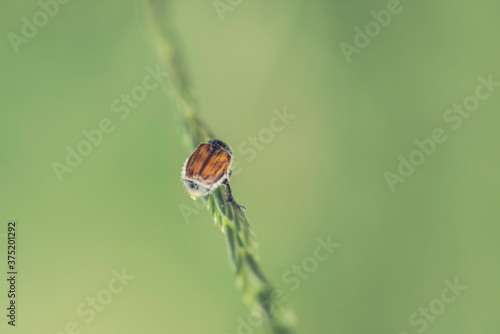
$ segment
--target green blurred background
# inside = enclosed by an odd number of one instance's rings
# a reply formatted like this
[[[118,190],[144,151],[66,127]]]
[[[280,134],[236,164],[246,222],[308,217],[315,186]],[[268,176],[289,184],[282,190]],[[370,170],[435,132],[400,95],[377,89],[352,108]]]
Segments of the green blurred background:
[[[444,111],[474,93],[481,76],[500,80],[499,1],[402,1],[402,11],[348,64],[339,46],[343,42],[353,44],[354,29],[374,20],[369,11],[387,8],[388,1],[242,1],[220,19],[211,1],[174,1],[176,17],[204,117],[217,135],[233,147],[241,171],[231,179],[236,200],[247,207],[247,216],[258,237],[263,264],[275,285],[286,293],[298,316],[300,333],[419,333],[423,327],[410,324],[409,316],[439,299],[446,280],[457,280],[468,288],[426,327],[425,333],[498,333],[500,322],[498,303],[500,295],[499,188],[500,91],[494,93],[455,131],[443,119]],[[24,16],[30,19],[41,9],[37,1],[7,1],[0,3],[2,39],[0,45],[1,64],[0,181],[1,252],[5,254],[7,220],[16,219],[19,225],[18,327],[9,329],[2,310],[2,333],[63,333],[67,323],[76,322],[82,333],[260,333],[259,327],[242,332],[239,319],[249,317],[229,269],[224,238],[205,210],[192,209],[187,221],[181,211],[195,207],[179,180],[181,166],[189,153],[183,147],[172,110],[173,103],[161,88],[156,88],[122,121],[111,109],[112,102],[141,83],[147,68],[158,65],[139,1],[73,1],[60,7],[58,12],[16,55],[7,36],[10,31],[20,35]],[[416,147],[414,140],[428,138],[434,128],[443,128],[449,138],[392,193],[383,175],[387,171],[396,172],[399,154],[407,157]],[[102,118],[110,118],[116,127],[60,184],[51,166],[54,160],[64,163],[67,145],[74,148],[84,137],[81,130],[95,129]],[[282,275],[314,254],[318,237],[327,238],[342,245],[293,291]],[[135,277],[89,324],[77,312],[78,306],[101,292],[120,269]],[[285,108],[296,117],[251,159],[237,147],[268,127],[275,109]],[[2,266],[1,308],[7,305],[4,262]]]

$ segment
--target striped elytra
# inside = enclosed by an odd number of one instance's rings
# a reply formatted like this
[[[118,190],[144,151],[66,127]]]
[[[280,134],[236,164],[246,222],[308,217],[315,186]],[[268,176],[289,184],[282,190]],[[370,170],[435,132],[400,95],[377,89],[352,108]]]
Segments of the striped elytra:
[[[187,162],[185,168],[185,177],[198,182],[209,187],[219,181],[224,177],[227,176],[231,163],[231,151],[226,144],[218,140],[212,140],[207,143],[202,144],[192,153]]]

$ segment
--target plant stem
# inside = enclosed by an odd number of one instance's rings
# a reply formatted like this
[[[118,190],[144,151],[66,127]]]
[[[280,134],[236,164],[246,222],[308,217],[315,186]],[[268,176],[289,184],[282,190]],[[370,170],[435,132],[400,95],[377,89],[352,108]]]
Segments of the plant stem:
[[[236,284],[243,294],[244,301],[252,312],[260,311],[273,333],[286,334],[296,333],[294,313],[284,299],[281,292],[273,287],[261,268],[256,241],[244,213],[227,201],[227,194],[220,187],[210,195],[205,198],[205,203],[215,222],[225,235],[231,266],[236,278]],[[193,88],[183,60],[182,49],[168,6],[169,0],[144,0],[148,16],[148,20],[152,28],[153,44],[157,50],[160,60],[169,73],[171,80],[168,87],[169,92],[177,105],[175,111],[181,125],[181,134],[185,145],[190,153],[201,143],[211,138],[215,138],[206,125],[198,115],[199,108],[193,92]]]

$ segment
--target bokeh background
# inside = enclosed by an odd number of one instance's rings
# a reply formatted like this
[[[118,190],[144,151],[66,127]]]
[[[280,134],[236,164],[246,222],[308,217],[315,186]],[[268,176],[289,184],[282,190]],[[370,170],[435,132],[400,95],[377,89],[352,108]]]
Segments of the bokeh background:
[[[410,325],[409,316],[439,299],[446,280],[457,280],[468,288],[424,329],[426,333],[499,333],[498,301],[500,296],[499,159],[500,91],[495,92],[455,131],[443,119],[444,111],[475,93],[479,75],[500,81],[499,1],[402,1],[402,10],[348,64],[339,44],[353,42],[356,26],[363,28],[373,18],[369,11],[387,8],[389,1],[241,1],[219,17],[211,0],[198,1],[174,1],[173,7],[204,118],[218,136],[232,146],[241,170],[232,180],[236,199],[248,208],[247,216],[258,238],[263,264],[275,285],[284,292],[298,315],[300,333],[419,333],[423,327]],[[0,224],[0,250],[5,254],[7,220],[16,219],[19,225],[18,327],[10,328],[2,311],[1,333],[64,333],[68,323],[76,322],[82,333],[238,333],[239,319],[249,317],[229,269],[224,238],[205,210],[197,210],[179,181],[181,165],[189,153],[183,147],[172,110],[173,103],[161,88],[154,89],[123,121],[111,109],[112,102],[141,83],[147,68],[158,65],[140,1],[72,1],[59,7],[59,12],[15,53],[8,38],[10,31],[20,35],[24,16],[30,20],[41,8],[37,1],[5,1],[0,4],[1,20]],[[449,138],[392,193],[385,179],[385,171],[397,172],[399,154],[407,157],[416,147],[414,140],[428,138],[434,128],[442,128]],[[103,118],[111,118],[116,129],[59,183],[51,165],[54,161],[64,163],[67,145],[74,148],[84,137],[81,130],[95,129]],[[313,255],[319,238],[328,237],[342,245],[294,290],[281,276]],[[123,269],[135,278],[87,324],[76,308],[108,287],[113,271]],[[268,127],[276,108],[297,116],[252,158],[237,148]],[[7,305],[5,278],[0,279],[1,308]]]

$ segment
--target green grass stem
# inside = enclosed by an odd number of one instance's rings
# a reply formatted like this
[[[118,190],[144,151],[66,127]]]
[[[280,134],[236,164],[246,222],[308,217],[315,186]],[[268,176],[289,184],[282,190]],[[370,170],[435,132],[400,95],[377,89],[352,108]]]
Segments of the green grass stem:
[[[252,312],[261,312],[272,333],[287,334],[296,333],[295,324],[295,315],[284,298],[278,298],[280,293],[270,282],[260,265],[257,244],[244,213],[226,201],[227,197],[223,187],[220,187],[205,199],[205,203],[216,224],[225,235],[231,267],[235,275],[237,287],[242,291],[244,301]],[[176,105],[175,112],[181,126],[182,141],[190,154],[201,143],[211,138],[215,138],[198,114],[199,109],[184,61],[181,44],[173,22],[168,0],[143,0],[146,8],[147,16],[147,21],[151,28],[152,43],[164,68],[168,71],[170,78],[167,86],[168,91]]]

